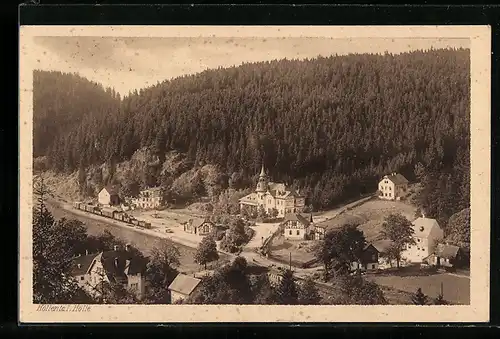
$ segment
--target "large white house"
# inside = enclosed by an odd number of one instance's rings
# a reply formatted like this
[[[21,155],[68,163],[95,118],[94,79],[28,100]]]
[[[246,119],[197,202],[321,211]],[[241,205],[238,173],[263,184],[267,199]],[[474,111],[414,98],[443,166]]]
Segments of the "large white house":
[[[431,254],[434,252],[439,241],[443,239],[444,233],[435,219],[420,217],[412,222],[412,226],[414,231],[413,238],[415,240],[415,244],[411,245],[407,245],[407,248],[402,253],[401,257],[412,263],[420,263]]]
[[[399,200],[407,194],[408,186],[409,181],[402,175],[398,173],[392,173],[389,175],[385,175],[379,183],[378,186],[379,192],[379,198],[389,200]]]
[[[286,187],[285,183],[278,183],[270,182],[263,165],[262,167],[255,192],[252,193],[244,197],[239,200],[240,205],[240,209],[248,208],[256,212],[261,206],[270,215],[275,208],[278,212],[277,217],[283,217],[289,213],[298,213],[302,212],[305,205],[305,197],[298,192],[292,189]]]

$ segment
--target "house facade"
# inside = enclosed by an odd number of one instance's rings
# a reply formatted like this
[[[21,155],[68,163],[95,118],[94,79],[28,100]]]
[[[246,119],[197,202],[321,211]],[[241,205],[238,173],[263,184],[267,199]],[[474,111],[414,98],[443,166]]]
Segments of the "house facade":
[[[313,230],[313,226],[312,215],[309,216],[309,218],[297,213],[291,213],[285,215],[284,221],[280,225],[283,231],[284,238],[288,240],[305,240],[309,239],[311,234]]]
[[[188,220],[188,222],[184,223],[183,227],[185,232],[198,235],[203,236],[207,235],[211,233],[215,227],[214,223],[206,219],[200,218],[193,218]]]
[[[444,234],[438,223],[435,219],[420,217],[412,222],[412,227],[414,231],[413,238],[415,244],[406,246],[406,248],[402,253],[401,257],[412,263],[421,263],[434,252],[439,241],[443,239]]]
[[[139,208],[148,209],[154,209],[160,207],[162,203],[162,192],[160,187],[156,187],[150,188],[144,190],[140,192],[138,197],[131,200],[132,204]]]
[[[363,250],[360,257],[358,262],[354,263],[355,269],[359,268],[362,271],[373,271],[378,269],[379,263],[379,252],[375,246],[369,243]]]
[[[125,249],[119,249],[116,245],[113,251],[101,252],[97,254],[90,254],[74,258],[72,264],[72,275],[79,285],[91,295],[105,297],[106,289],[105,285],[119,284],[136,295],[137,299],[142,299],[145,295],[146,289],[145,272],[147,263],[145,259],[134,255],[130,250],[129,244]]]
[[[255,192],[252,193],[244,197],[239,200],[240,210],[247,209],[253,212],[257,212],[259,208],[263,208],[270,215],[274,209],[277,211],[277,217],[283,217],[289,213],[299,213],[303,211],[305,204],[305,197],[295,190],[287,188],[284,183],[278,183],[270,182],[265,170],[263,165],[262,166]]]
[[[396,173],[392,173],[389,175],[385,175],[379,183],[378,186],[379,194],[379,198],[389,200],[399,200],[407,194],[408,188],[408,181],[403,175]]]
[[[195,293],[198,288],[201,281],[200,279],[183,274],[179,273],[174,280],[168,287],[170,294],[171,303],[173,304],[180,303]]]
[[[98,200],[99,204],[104,205],[114,206],[119,204],[120,203],[120,199],[118,194],[117,189],[111,186],[106,186],[99,192],[98,196]]]

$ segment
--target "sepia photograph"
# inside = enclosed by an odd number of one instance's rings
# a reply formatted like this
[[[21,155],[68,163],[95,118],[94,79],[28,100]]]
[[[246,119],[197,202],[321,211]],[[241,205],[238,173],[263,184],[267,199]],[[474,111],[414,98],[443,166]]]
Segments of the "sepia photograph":
[[[490,29],[482,26],[318,27],[310,26],[234,27],[208,26],[118,27],[23,26],[20,30],[20,321],[59,322],[159,321],[164,322],[224,321],[365,322],[388,321],[487,321],[489,309],[490,144]]]

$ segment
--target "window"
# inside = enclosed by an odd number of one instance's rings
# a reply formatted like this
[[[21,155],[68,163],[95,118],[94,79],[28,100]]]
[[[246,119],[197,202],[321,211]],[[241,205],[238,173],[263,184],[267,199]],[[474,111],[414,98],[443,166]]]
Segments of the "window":
[[[389,190],[393,190],[392,189],[389,185]]]
[[[422,251],[425,251],[425,249],[426,248],[422,247]]]
[[[80,280],[84,280],[84,276],[82,276],[81,275]]]
[[[393,194],[389,193],[389,197],[392,197],[392,195]]]
[[[375,261],[376,259],[376,255],[374,254],[372,254],[372,260]]]
[[[300,230],[297,230],[296,233],[296,235],[300,235]]]
[[[132,283],[131,285],[131,289],[134,290],[138,290],[138,283]]]
[[[292,235],[292,230],[289,230],[289,235]]]
[[[417,238],[417,242],[420,242],[420,240],[421,239]]]

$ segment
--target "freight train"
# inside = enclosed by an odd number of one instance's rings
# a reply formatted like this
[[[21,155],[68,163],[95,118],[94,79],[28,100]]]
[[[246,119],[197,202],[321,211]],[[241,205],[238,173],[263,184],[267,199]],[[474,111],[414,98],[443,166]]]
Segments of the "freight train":
[[[115,220],[124,222],[132,226],[138,226],[143,228],[150,229],[151,227],[151,223],[136,219],[122,211],[116,210],[111,208],[101,207],[94,205],[87,204],[79,202],[74,202],[73,205],[74,208],[82,211],[101,216]]]

